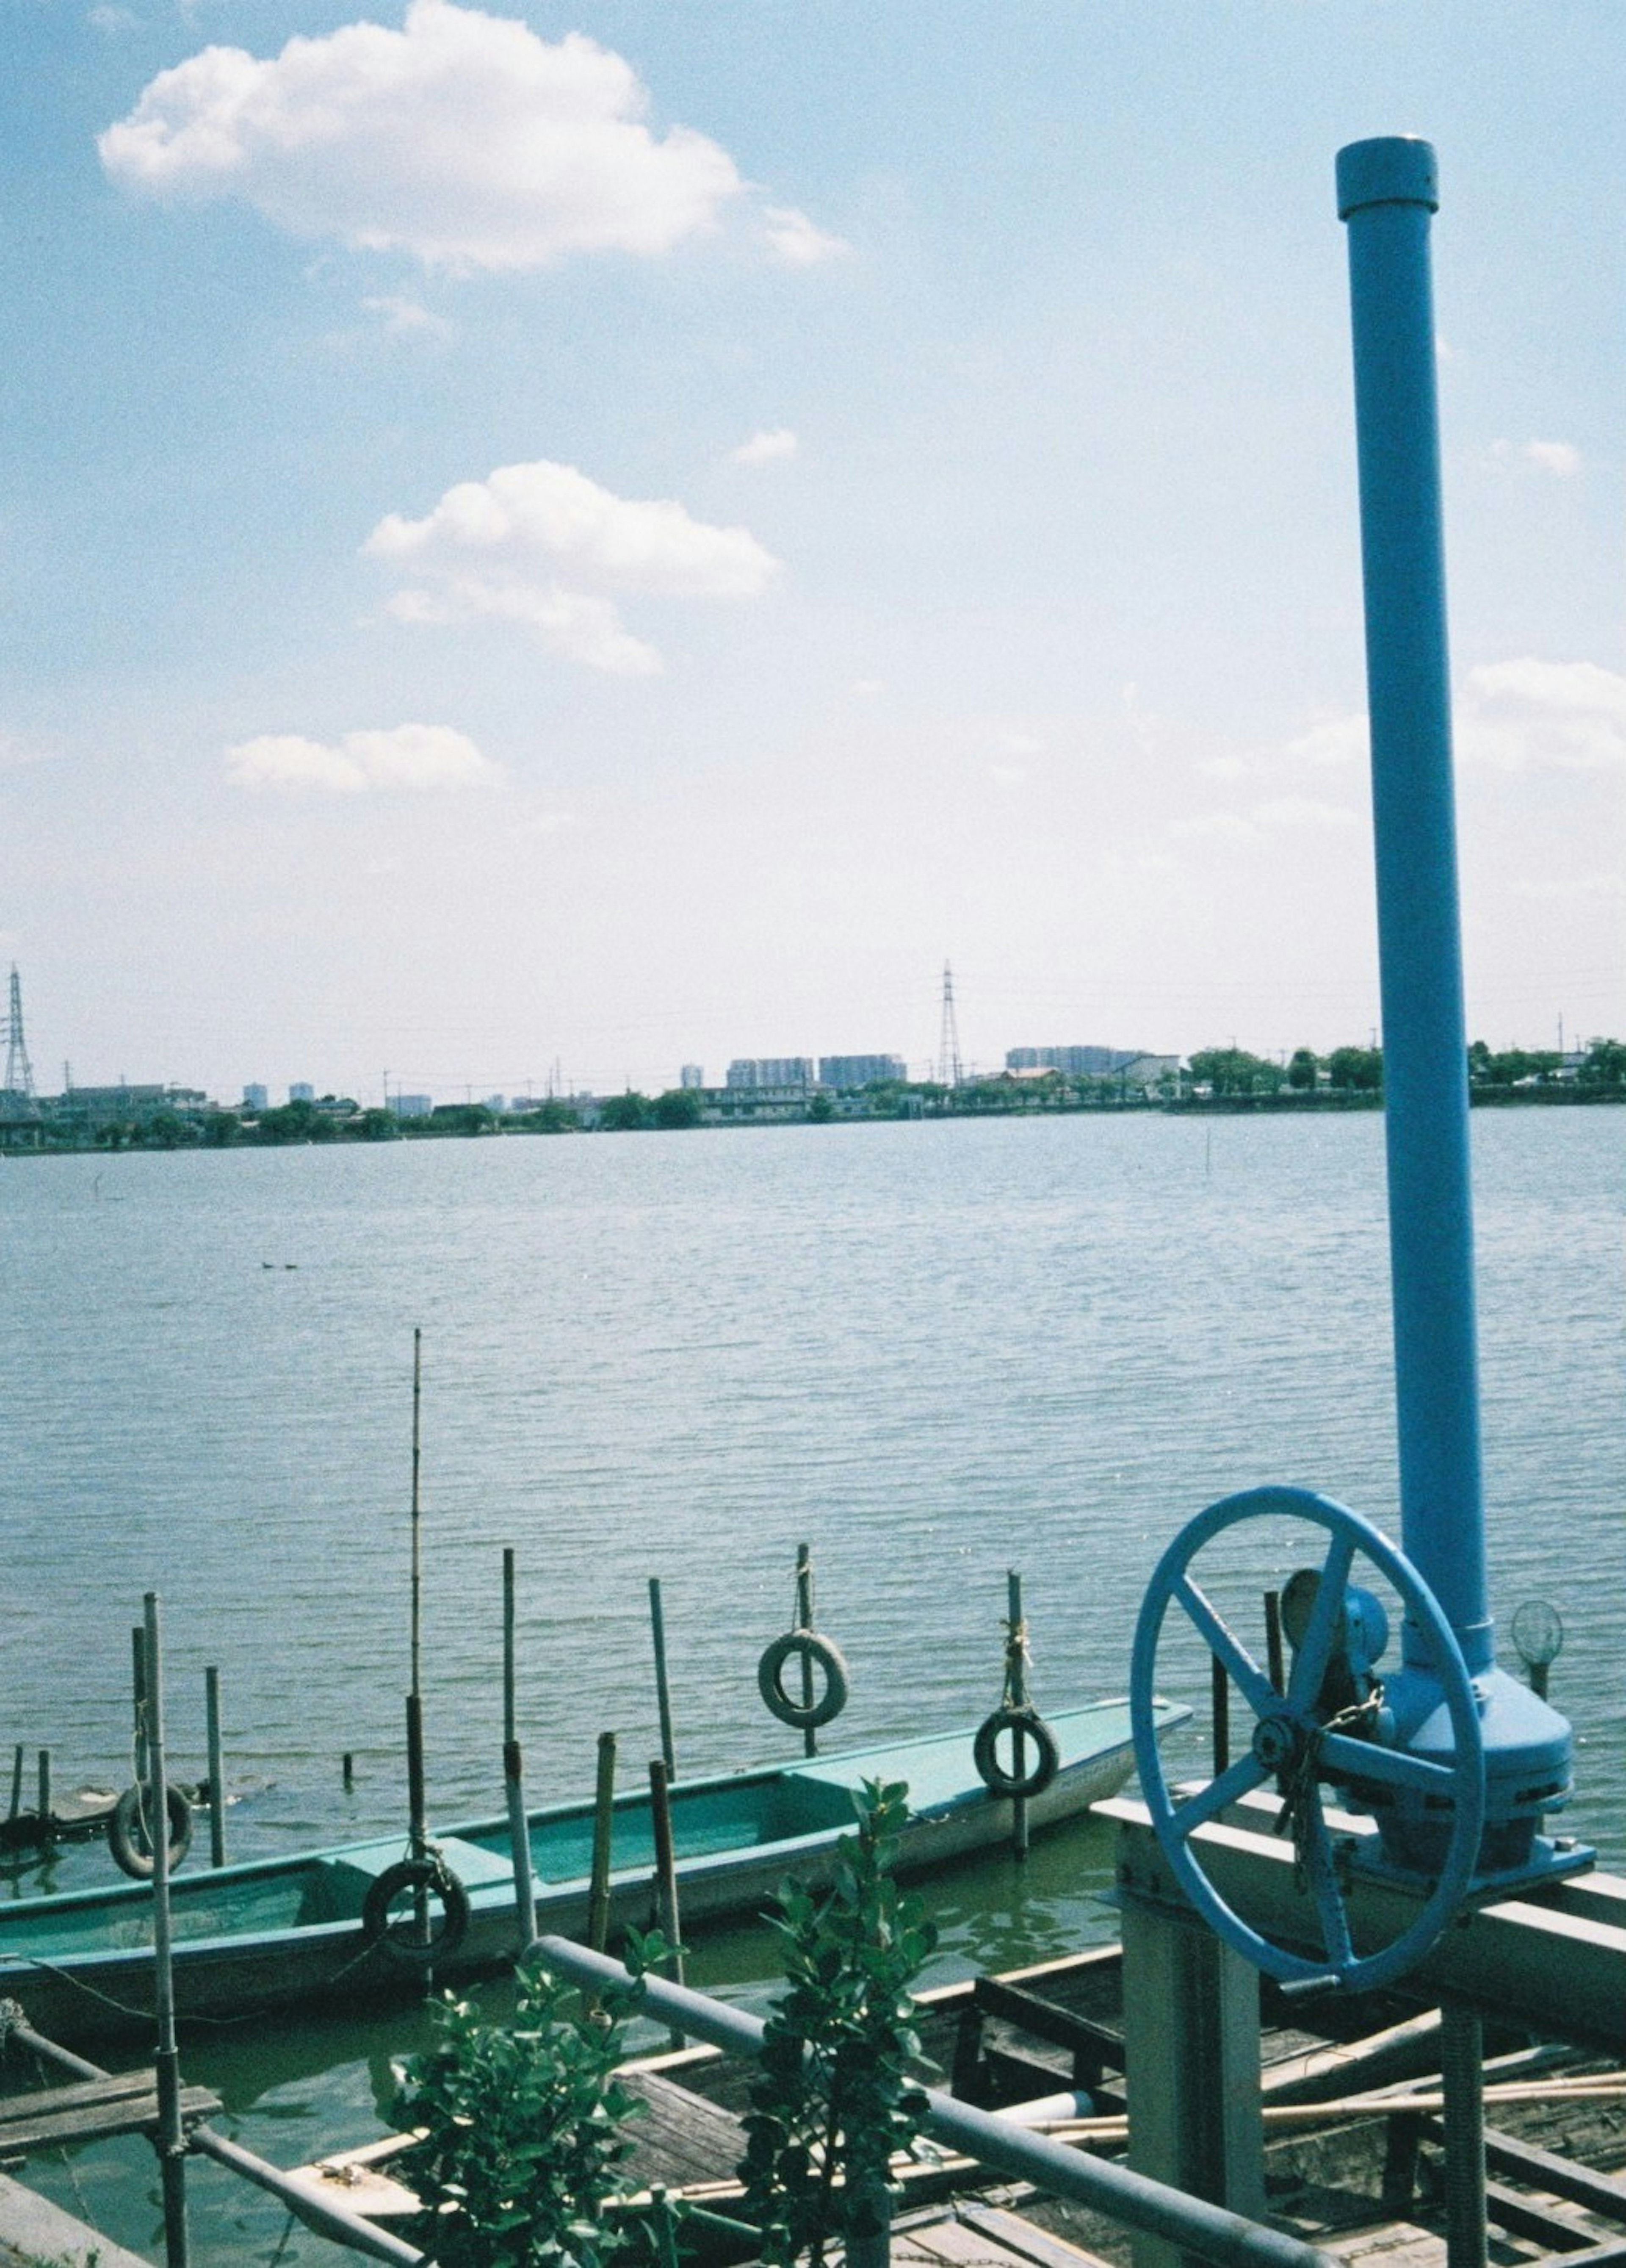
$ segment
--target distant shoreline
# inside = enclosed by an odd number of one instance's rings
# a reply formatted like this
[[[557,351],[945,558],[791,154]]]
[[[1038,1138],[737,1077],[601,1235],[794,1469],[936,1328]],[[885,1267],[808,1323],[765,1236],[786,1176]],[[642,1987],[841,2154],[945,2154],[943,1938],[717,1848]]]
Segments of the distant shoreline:
[[[803,1117],[741,1118],[682,1128],[492,1125],[479,1128],[412,1123],[385,1141],[430,1142],[621,1132],[772,1130],[788,1125],[864,1126],[907,1123],[947,1123],[991,1120],[1034,1120],[1060,1116],[1126,1116],[1198,1117],[1382,1112],[1382,1094],[1357,1091],[1307,1093],[1283,1088],[1271,1094],[1056,1101],[1016,1107],[975,1105],[909,1112],[840,1115],[823,1122]],[[378,1146],[379,1137],[338,1132],[324,1140],[266,1138],[246,1130],[227,1143],[129,1141],[112,1146],[90,1141],[0,1145],[0,1160],[92,1155],[101,1157],[182,1152]],[[1469,1104],[1475,1109],[1552,1108],[1626,1104],[1626,1086],[1565,1086],[1515,1089],[1470,1087]]]

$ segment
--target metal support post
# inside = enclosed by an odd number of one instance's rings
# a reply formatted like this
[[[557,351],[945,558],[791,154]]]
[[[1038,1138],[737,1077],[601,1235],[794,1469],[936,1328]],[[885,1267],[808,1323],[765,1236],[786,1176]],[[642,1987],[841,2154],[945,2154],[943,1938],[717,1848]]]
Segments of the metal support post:
[[[1265,2213],[1258,1972],[1238,1952],[1195,1918],[1173,1881],[1128,1880],[1123,1844],[1120,1865],[1126,2071],[1129,2119],[1129,2163],[1137,2172],[1255,2220]],[[1181,2250],[1163,2239],[1142,2234],[1135,2242],[1136,2268],[1177,2268]]]

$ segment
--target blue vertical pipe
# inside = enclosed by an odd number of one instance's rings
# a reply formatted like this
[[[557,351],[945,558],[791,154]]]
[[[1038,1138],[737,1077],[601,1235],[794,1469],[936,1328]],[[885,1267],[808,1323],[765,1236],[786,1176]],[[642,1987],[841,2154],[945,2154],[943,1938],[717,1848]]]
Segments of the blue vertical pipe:
[[[1456,861],[1430,228],[1438,202],[1435,151],[1424,140],[1390,136],[1348,145],[1336,158],[1339,217],[1348,224],[1379,916],[1392,1279],[1403,1539],[1407,1554],[1440,1603],[1473,1673],[1493,1662],[1484,1550],[1466,1061]]]

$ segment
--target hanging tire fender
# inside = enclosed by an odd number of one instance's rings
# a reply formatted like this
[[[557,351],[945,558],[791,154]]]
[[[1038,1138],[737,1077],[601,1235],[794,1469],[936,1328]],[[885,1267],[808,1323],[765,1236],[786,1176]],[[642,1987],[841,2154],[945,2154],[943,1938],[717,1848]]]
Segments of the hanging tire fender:
[[[975,1736],[973,1753],[976,1771],[990,1792],[998,1796],[1029,1799],[1044,1793],[1056,1778],[1061,1764],[1059,1746],[1053,1730],[1033,1707],[1004,1705],[987,1717]],[[1031,1768],[1019,1777],[1004,1770],[997,1756],[997,1738],[1006,1731],[1020,1734],[1035,1744],[1038,1754]]]
[[[141,1881],[153,1876],[155,1862],[143,1818],[144,1791],[138,1784],[129,1787],[120,1797],[107,1825],[107,1839],[112,1857],[123,1874]],[[181,1790],[173,1783],[166,1784],[166,1800],[169,1836],[168,1865],[172,1870],[180,1865],[189,1850],[193,1830],[192,1809]]]
[[[766,1648],[758,1665],[758,1687],[766,1707],[777,1720],[798,1729],[815,1729],[831,1721],[845,1708],[850,1696],[850,1676],[843,1656],[832,1641],[808,1629],[797,1629],[784,1633]],[[823,1695],[809,1705],[792,1697],[784,1689],[784,1671],[793,1659],[822,1669],[826,1682]]]
[[[363,1907],[362,1926],[365,1942],[400,1966],[423,1970],[453,1956],[461,1947],[470,1923],[470,1905],[467,1889],[452,1869],[438,1858],[402,1859],[377,1877],[370,1887]],[[440,1928],[421,1943],[397,1933],[391,1926],[391,1910],[403,1892],[438,1896],[444,1912]]]

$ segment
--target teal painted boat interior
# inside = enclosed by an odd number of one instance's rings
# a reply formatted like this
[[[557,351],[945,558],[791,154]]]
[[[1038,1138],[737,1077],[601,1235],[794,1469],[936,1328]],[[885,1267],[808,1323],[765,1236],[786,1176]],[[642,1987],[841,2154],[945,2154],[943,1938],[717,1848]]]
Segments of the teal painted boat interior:
[[[673,1791],[673,1836],[680,1870],[708,1859],[750,1859],[775,1852],[784,1865],[823,1848],[854,1822],[853,1791],[869,1778],[907,1783],[914,1818],[952,1813],[992,1801],[972,1771],[970,1732],[959,1731],[754,1771],[678,1783]],[[172,1880],[172,1933],[178,1948],[222,1940],[260,1940],[358,1923],[369,1889],[406,1852],[405,1836],[394,1835],[320,1852],[180,1874]],[[152,1896],[145,1884],[122,1883],[18,1902],[0,1911],[0,1965],[150,1951]],[[582,1800],[530,1815],[531,1861],[539,1893],[585,1885],[592,1860],[593,1806]],[[486,1820],[451,1827],[432,1838],[480,1911],[512,1898],[512,1870],[506,1820]],[[1129,1749],[1128,1702],[1112,1699],[1048,1718],[1057,1740],[1062,1778]],[[615,1877],[648,1877],[655,1859],[649,1794],[629,1792],[614,1806],[612,1863]],[[1168,1705],[1165,1721],[1176,1723],[1188,1712]]]

